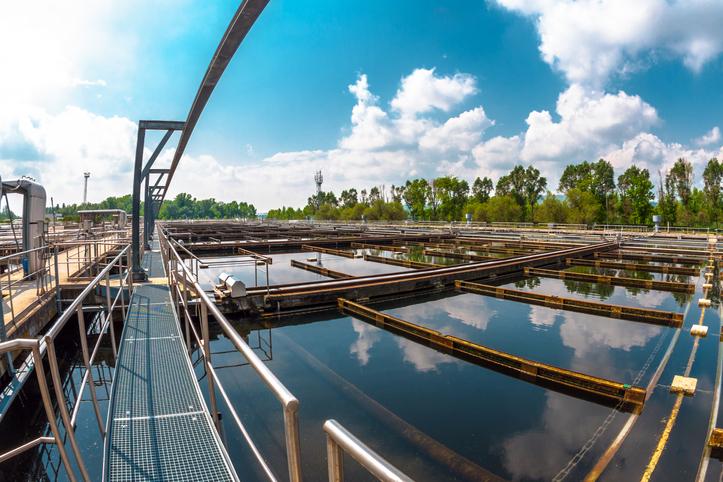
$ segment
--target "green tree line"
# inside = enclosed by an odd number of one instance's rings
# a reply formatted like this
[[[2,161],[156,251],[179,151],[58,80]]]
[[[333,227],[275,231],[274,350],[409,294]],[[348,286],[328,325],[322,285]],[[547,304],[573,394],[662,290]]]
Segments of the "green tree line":
[[[256,218],[256,208],[250,203],[233,201],[228,203],[217,201],[213,198],[199,200],[186,193],[181,193],[171,200],[164,200],[158,218],[163,220],[182,219],[201,219],[205,218],[214,219]],[[64,219],[68,218],[75,219],[79,210],[120,209],[132,214],[132,196],[128,194],[120,197],[110,197],[99,203],[89,203],[85,206],[76,204],[56,206],[55,212],[62,214]],[[145,206],[141,202],[141,214]],[[45,210],[50,213],[50,207]]]
[[[364,214],[368,220],[398,220],[463,221],[465,214],[472,214],[474,222],[521,222],[589,224],[627,224],[650,225],[654,214],[661,215],[664,224],[692,226],[717,226],[723,201],[723,164],[715,158],[709,160],[702,174],[704,189],[693,187],[695,175],[692,163],[681,157],[669,171],[659,171],[659,185],[653,182],[649,170],[632,165],[616,178],[612,165],[603,158],[593,163],[586,161],[566,166],[560,178],[557,196],[548,189],[547,180],[536,168],[517,166],[494,182],[487,177],[475,179],[472,183],[450,175],[437,178],[407,180],[404,185],[387,189],[382,185],[359,191],[355,188],[342,191],[338,198],[333,192],[324,192],[309,197],[304,208],[285,207],[270,210],[268,216],[279,220],[300,219],[312,216],[320,220],[360,220]]]

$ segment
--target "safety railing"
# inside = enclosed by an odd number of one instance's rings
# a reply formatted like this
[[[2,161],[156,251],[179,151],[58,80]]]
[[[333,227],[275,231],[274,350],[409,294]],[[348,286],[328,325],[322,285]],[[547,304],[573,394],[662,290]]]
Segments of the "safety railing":
[[[226,335],[235,347],[246,359],[262,380],[282,404],[284,416],[285,437],[289,476],[291,482],[302,482],[302,474],[298,416],[299,402],[271,371],[234,329],[201,287],[198,280],[169,241],[163,228],[159,226],[158,235],[161,247],[161,252],[169,280],[174,306],[183,313],[188,354],[191,352],[191,335],[195,338],[198,346],[202,347],[209,388],[210,407],[216,429],[220,432],[216,396],[216,387],[227,405],[236,423],[265,473],[272,482],[277,480],[244,426],[221,382],[211,362],[208,319],[209,311]],[[191,320],[189,309],[189,295],[191,291],[200,305],[201,336],[199,336]]]
[[[327,436],[327,453],[329,482],[344,482],[344,452],[349,454],[373,475],[383,482],[412,482],[414,481],[380,456],[336,421],[332,419],[324,422],[323,429]]]
[[[593,229],[597,230],[608,231],[617,232],[615,233],[625,232],[644,233],[649,231],[653,229],[645,225],[620,225],[598,224],[594,224]]]
[[[62,253],[62,259],[60,263],[64,268],[66,277],[70,279],[92,278],[100,271],[104,261],[107,257],[107,253],[121,244],[127,244],[131,241],[126,237],[110,238],[90,239],[63,242],[55,244]]]
[[[719,230],[715,228],[686,227],[676,226],[664,226],[660,225],[660,233],[688,234],[704,234],[713,235],[717,236]]]
[[[32,350],[32,360],[27,360],[37,375],[43,403],[53,437],[39,437],[6,453],[0,455],[0,463],[41,444],[53,443],[57,445],[60,457],[71,481],[78,480],[71,465],[55,414],[42,361],[46,354],[57,402],[57,408],[82,479],[87,482],[92,480],[83,461],[82,453],[75,434],[78,414],[85,388],[89,388],[96,418],[101,436],[105,439],[105,424],[102,418],[95,389],[96,385],[91,369],[105,333],[109,331],[114,360],[117,356],[114,326],[112,322],[112,314],[119,300],[124,319],[126,310],[124,290],[124,272],[127,279],[129,291],[132,290],[132,276],[130,276],[130,249],[127,245],[85,288],[51,327],[44,336],[38,339],[16,339],[0,343],[0,355],[14,351],[27,349]],[[66,402],[55,345],[55,340],[73,315],[77,316],[83,360],[85,371],[76,399],[75,405],[71,409]],[[96,342],[91,351],[89,349],[83,306],[83,301],[100,287],[101,283],[105,283],[106,299],[107,305]],[[115,299],[111,300],[111,292],[110,273],[116,266],[119,271],[119,289]]]
[[[49,270],[46,265],[52,248],[47,246],[16,253],[0,258],[0,268],[4,268],[5,272],[0,275],[0,291],[6,299],[10,309],[10,325],[14,329],[18,313],[15,307],[15,299],[19,293],[35,287],[35,297],[39,298],[48,293],[52,282]],[[6,341],[4,324],[0,332],[0,341]],[[5,318],[1,304],[0,306],[0,318]],[[32,263],[29,263],[30,258],[35,258]],[[56,266],[56,280],[58,274]]]

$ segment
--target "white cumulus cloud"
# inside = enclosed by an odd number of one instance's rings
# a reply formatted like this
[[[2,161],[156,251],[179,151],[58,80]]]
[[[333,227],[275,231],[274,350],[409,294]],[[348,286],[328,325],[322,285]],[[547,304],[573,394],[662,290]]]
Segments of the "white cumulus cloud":
[[[696,145],[700,147],[709,145],[721,141],[722,137],[719,127],[715,125],[715,127],[706,133],[705,135],[695,139],[693,141]]]
[[[723,31],[719,28],[723,20],[723,3],[706,0],[669,1],[665,0],[495,0],[499,5],[533,19],[540,38],[539,50],[544,61],[563,73],[570,83],[581,83],[599,88],[613,76],[641,69],[655,57],[663,55],[681,59],[689,69],[698,72],[709,62],[718,57],[723,49]]]
[[[559,96],[556,110],[561,118],[560,122],[555,122],[547,111],[538,112],[534,111],[529,115],[526,121],[529,126],[525,136],[522,158],[528,161],[543,158],[556,158],[578,154],[591,146],[607,145],[629,138],[659,122],[657,111],[638,96],[630,96],[621,91],[617,95],[588,92],[578,84],[574,84]]]
[[[417,69],[410,75],[402,79],[401,86],[391,104],[392,108],[403,115],[414,115],[431,111],[436,108],[446,112],[457,105],[468,96],[477,92],[476,83],[474,77],[468,74],[458,73],[451,77],[447,76],[442,77],[434,75],[434,68],[432,69]]]

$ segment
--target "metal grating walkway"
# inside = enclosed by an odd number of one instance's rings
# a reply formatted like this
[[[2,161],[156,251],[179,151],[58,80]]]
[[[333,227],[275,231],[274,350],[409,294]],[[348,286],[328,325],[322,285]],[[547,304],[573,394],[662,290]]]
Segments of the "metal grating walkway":
[[[218,436],[201,394],[182,338],[179,324],[172,307],[168,286],[155,284],[136,285],[124,327],[112,390],[105,447],[104,481],[237,481],[238,479]],[[164,276],[160,252],[146,252],[142,263],[151,278]]]

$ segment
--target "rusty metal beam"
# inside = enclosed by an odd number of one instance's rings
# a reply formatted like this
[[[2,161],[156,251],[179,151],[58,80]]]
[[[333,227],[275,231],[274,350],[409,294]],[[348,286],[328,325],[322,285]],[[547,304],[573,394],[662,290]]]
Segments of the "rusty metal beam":
[[[369,255],[364,255],[364,260],[367,261],[404,267],[408,268],[417,269],[436,268],[444,266],[444,265],[435,264],[401,259],[390,258],[386,257]]]
[[[663,255],[643,254],[636,254],[621,252],[611,252],[609,253],[597,253],[593,256],[597,259],[612,259],[649,262],[657,262],[677,264],[693,265],[693,266],[705,264],[705,258],[695,258]]]
[[[305,263],[291,259],[291,266],[332,278],[339,279],[344,279],[353,278],[353,276],[348,274],[332,270],[318,266]]]
[[[530,268],[525,268],[525,275],[558,279],[608,285],[639,288],[652,290],[687,293],[695,293],[695,285],[687,283],[668,282],[652,280],[643,280],[643,279],[587,274],[565,271],[559,271]]]
[[[529,304],[539,305],[554,309],[572,311],[652,324],[680,328],[683,322],[683,314],[638,308],[619,306],[542,294],[498,287],[463,281],[457,281],[454,286],[461,291],[471,293]]]
[[[571,391],[574,395],[593,401],[599,397],[612,404],[623,402],[624,410],[635,410],[643,407],[647,392],[642,388],[583,374],[517,356],[496,350],[459,338],[441,333],[413,323],[393,317],[353,302],[340,298],[337,303],[342,312],[383,329],[397,333],[416,342],[458,358],[463,359],[508,375],[512,375],[524,381],[562,392]]]
[[[315,246],[306,245],[302,245],[302,250],[305,251],[317,252],[322,253],[329,254],[342,257],[351,258],[351,259],[355,258],[355,253],[348,251],[337,250],[333,249],[323,248]]]
[[[388,251],[400,253],[411,253],[411,249],[402,247],[394,246],[375,245],[369,244],[352,242],[351,245],[352,248],[363,249],[369,249],[381,251]]]
[[[440,257],[454,259],[460,259],[474,261],[486,261],[504,259],[502,258],[486,255],[474,255],[465,253],[461,253],[447,252],[435,250],[424,250],[423,254],[427,256]]]
[[[675,267],[651,265],[645,265],[633,263],[622,263],[580,259],[568,259],[566,263],[570,266],[584,266],[632,271],[649,272],[653,273],[674,274],[689,276],[699,276],[700,270],[696,268]]]

